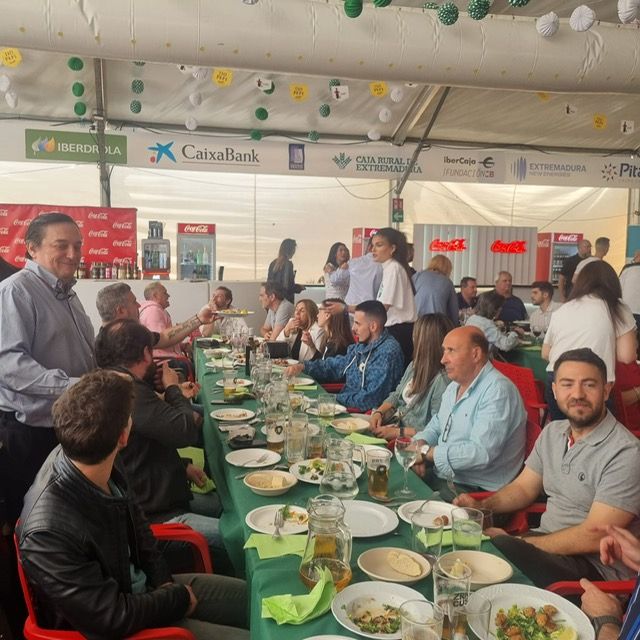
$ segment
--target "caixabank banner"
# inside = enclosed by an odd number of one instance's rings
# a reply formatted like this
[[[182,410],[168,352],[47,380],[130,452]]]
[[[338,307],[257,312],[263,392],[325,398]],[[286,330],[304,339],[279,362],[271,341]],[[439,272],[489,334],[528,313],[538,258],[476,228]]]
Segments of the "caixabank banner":
[[[0,204],[0,256],[10,263],[22,268],[25,261],[25,237],[27,228],[33,219],[41,214],[55,211],[68,214],[79,225],[83,238],[82,256],[87,266],[95,262],[111,263],[126,259],[132,262],[136,260],[136,208],[111,208],[38,204]]]

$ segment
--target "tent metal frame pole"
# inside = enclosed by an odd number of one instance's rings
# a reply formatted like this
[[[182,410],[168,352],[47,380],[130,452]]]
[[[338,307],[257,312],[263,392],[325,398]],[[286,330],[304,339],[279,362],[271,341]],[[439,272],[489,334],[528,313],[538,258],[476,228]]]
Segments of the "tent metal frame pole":
[[[394,145],[401,146],[406,142],[409,131],[411,131],[434,100],[443,91],[444,87],[440,85],[430,85],[421,90],[419,94],[405,114],[401,122],[396,129],[392,136],[392,141]]]
[[[104,60],[97,58],[94,61],[94,66],[96,97],[96,109],[93,116],[93,129],[97,144],[98,150],[98,164],[100,187],[100,203],[102,207],[111,207],[111,197],[110,174],[106,160],[106,143],[105,128],[106,120],[105,97],[105,79]]]

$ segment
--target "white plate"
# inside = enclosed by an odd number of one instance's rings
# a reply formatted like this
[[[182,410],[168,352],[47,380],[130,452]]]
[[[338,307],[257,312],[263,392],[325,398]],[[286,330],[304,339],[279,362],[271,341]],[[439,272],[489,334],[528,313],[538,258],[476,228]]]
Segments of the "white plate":
[[[594,640],[595,636],[594,629],[585,613],[563,597],[549,591],[532,586],[510,583],[504,583],[479,589],[476,593],[492,602],[489,635],[496,637],[495,617],[500,609],[508,610],[512,605],[516,604],[520,607],[532,606],[536,609],[547,604],[555,606],[559,612],[556,618],[563,621],[563,626],[572,626],[577,632],[579,640]]]
[[[380,547],[367,550],[358,557],[358,565],[371,579],[389,582],[409,584],[417,582],[423,579],[431,573],[431,566],[428,560],[416,552],[401,548],[389,547]],[[395,570],[388,561],[387,557],[390,551],[400,552],[407,555],[419,565],[421,569],[420,575],[416,576],[410,576]]]
[[[210,415],[214,419],[225,422],[244,422],[253,419],[255,416],[255,412],[247,409],[235,408],[227,408],[223,409],[219,409],[211,412]]]
[[[353,538],[362,538],[373,537],[389,533],[396,529],[399,523],[397,515],[389,508],[379,504],[360,500],[349,500],[343,502],[345,509],[344,523],[350,527]]]
[[[235,382],[236,388],[239,387],[247,387],[252,385],[253,384],[251,380],[249,380],[241,378],[235,378]],[[221,379],[216,381],[216,385],[222,387],[224,387],[224,381],[225,380]]]
[[[472,570],[471,579],[471,584],[472,588],[477,588],[504,582],[512,577],[513,573],[512,566],[505,560],[495,555],[480,551],[462,550],[460,551],[453,551],[442,555],[441,559],[449,559],[454,560],[458,558]]]
[[[312,378],[301,376],[297,377],[294,377],[292,380],[294,386],[301,386],[316,385],[315,381]]]
[[[446,515],[449,519],[449,523],[442,528],[445,530],[451,529],[452,511],[456,506],[440,501],[431,500],[424,506],[423,511],[436,513],[438,515]],[[411,525],[411,517],[420,507],[425,501],[423,500],[416,500],[405,503],[397,509],[399,518]]]
[[[250,448],[246,449],[241,449],[229,452],[224,458],[227,462],[235,466],[251,468],[258,468],[272,465],[278,463],[281,458],[280,454],[266,449],[256,448]],[[265,458],[259,463],[255,461],[265,454]]]
[[[299,364],[299,361],[291,358],[276,358],[271,359],[272,367],[277,367],[284,368],[292,365]]]
[[[244,317],[255,314],[255,311],[247,310],[239,310],[232,309],[228,310],[218,310],[214,312],[217,315],[225,317]]]
[[[273,534],[275,528],[274,521],[277,510],[281,509],[286,505],[282,504],[270,505],[257,508],[249,512],[245,519],[246,524],[252,529],[260,533]],[[307,531],[308,525],[305,518],[304,524],[300,524],[286,520],[280,530],[282,535],[297,534]],[[289,509],[293,512],[304,515],[308,519],[308,512],[302,507],[289,505]]]
[[[293,464],[289,470],[298,480],[308,483],[318,485],[321,483],[322,475],[312,480],[312,476],[316,474],[309,471],[303,474],[299,470],[299,466],[308,466],[315,460],[320,460],[323,464],[322,470],[324,470],[324,464],[326,464],[326,459],[322,458],[323,459],[308,459]],[[357,464],[353,465],[356,477],[359,478],[363,472],[363,468]]]
[[[314,424],[309,422],[308,427],[308,434],[311,435],[315,435],[319,433],[320,429],[319,425]],[[267,435],[266,425],[263,425],[260,430],[262,434]]]
[[[347,410],[345,406],[335,403],[335,414],[340,414],[347,413]],[[306,413],[316,416],[318,415],[318,411],[317,406],[313,406],[306,409]],[[313,399],[314,404],[317,403],[317,400]]]
[[[369,638],[385,640],[401,640],[401,631],[391,634],[373,634],[362,631],[358,626],[349,619],[351,608],[359,603],[368,607],[377,604],[381,610],[384,604],[398,608],[408,600],[422,600],[426,599],[421,593],[405,585],[378,581],[356,583],[348,586],[344,590],[337,594],[332,603],[331,610],[337,622],[351,632]]]
[[[331,634],[329,635],[319,635],[305,638],[304,640],[354,640],[350,637],[338,635]]]
[[[370,425],[369,421],[357,415],[351,415],[347,418],[335,419],[329,423],[338,433],[348,435],[352,433],[358,433],[363,432],[369,429]]]

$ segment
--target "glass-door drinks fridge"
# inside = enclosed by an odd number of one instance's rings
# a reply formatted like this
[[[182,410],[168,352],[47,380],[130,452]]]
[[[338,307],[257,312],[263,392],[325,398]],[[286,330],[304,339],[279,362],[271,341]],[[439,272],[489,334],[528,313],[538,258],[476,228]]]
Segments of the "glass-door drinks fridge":
[[[178,223],[177,245],[178,259],[178,279],[195,280],[210,280],[215,277],[216,254],[216,231],[215,224],[189,223]]]

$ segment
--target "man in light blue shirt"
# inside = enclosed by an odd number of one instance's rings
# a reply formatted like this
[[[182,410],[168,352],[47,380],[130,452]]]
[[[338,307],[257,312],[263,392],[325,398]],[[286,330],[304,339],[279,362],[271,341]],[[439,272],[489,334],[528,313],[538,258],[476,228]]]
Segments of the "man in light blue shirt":
[[[444,392],[439,411],[429,422],[424,430],[413,436],[419,442],[422,464],[414,466],[414,470],[425,478],[426,482],[444,498],[450,500],[455,496],[450,486],[453,480],[458,491],[496,490],[512,481],[521,470],[524,458],[526,433],[526,414],[520,394],[514,384],[496,370],[489,361],[489,345],[484,335],[478,328],[465,326],[451,331],[444,337],[442,361],[451,383]]]

